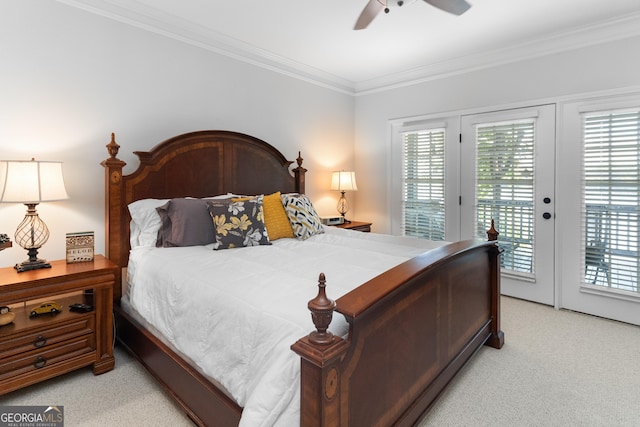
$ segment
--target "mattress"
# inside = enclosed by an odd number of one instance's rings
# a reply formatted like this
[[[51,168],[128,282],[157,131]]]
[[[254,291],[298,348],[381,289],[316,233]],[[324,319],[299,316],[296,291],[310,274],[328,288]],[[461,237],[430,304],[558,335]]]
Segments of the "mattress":
[[[280,239],[269,245],[213,251],[212,245],[175,248],[139,247],[131,250],[127,274],[127,289],[123,306],[149,325],[161,339],[194,364],[198,370],[222,386],[243,409],[240,427],[299,425],[300,386],[299,381],[300,359],[289,347],[314,328],[307,306],[308,301],[316,296],[319,272],[326,273],[328,298],[336,299],[375,276],[415,256],[446,243],[325,227],[325,231],[306,240]],[[337,313],[329,329],[336,335],[345,337],[348,333],[348,323]]]

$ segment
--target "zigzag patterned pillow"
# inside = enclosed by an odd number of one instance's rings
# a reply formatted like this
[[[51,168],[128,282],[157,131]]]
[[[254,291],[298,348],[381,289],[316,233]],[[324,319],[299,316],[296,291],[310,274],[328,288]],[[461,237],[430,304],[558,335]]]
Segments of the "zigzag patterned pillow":
[[[307,196],[302,194],[281,194],[282,202],[292,227],[295,237],[300,240],[305,240],[314,235],[324,233],[324,229],[322,225],[321,220],[311,202]]]

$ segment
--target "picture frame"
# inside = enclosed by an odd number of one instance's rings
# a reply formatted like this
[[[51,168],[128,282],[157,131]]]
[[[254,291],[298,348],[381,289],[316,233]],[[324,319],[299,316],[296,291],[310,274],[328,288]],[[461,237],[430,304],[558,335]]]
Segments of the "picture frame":
[[[93,231],[87,231],[85,232],[74,232],[66,234],[66,259],[67,263],[86,262],[94,260],[94,248],[95,240]]]

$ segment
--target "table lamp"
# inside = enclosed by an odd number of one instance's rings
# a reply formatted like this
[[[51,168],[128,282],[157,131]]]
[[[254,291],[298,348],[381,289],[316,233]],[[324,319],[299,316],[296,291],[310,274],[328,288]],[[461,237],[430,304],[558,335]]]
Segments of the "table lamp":
[[[47,261],[37,257],[38,251],[47,241],[49,237],[49,231],[45,223],[39,217],[35,207],[41,202],[62,200],[68,198],[64,183],[61,162],[45,161],[37,161],[33,159],[29,161],[12,160],[8,161],[0,161],[0,202],[9,203],[24,203],[27,207],[27,211],[23,220],[18,227],[15,234],[15,242],[28,251],[29,259],[14,266],[18,272],[52,267]]]
[[[355,172],[336,171],[332,173],[331,190],[337,190],[342,192],[337,204],[337,210],[341,215],[345,222],[351,222],[345,219],[345,215],[349,208],[347,200],[345,196],[345,191],[357,191]]]

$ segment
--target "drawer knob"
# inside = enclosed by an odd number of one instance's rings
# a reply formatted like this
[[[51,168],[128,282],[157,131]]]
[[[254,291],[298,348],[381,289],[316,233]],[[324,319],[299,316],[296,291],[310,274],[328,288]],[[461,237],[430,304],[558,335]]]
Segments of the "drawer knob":
[[[34,367],[37,369],[39,369],[45,366],[47,362],[47,361],[44,357],[40,356],[35,360]]]
[[[43,347],[46,344],[47,340],[46,338],[40,335],[34,340],[33,345],[37,348]]]

